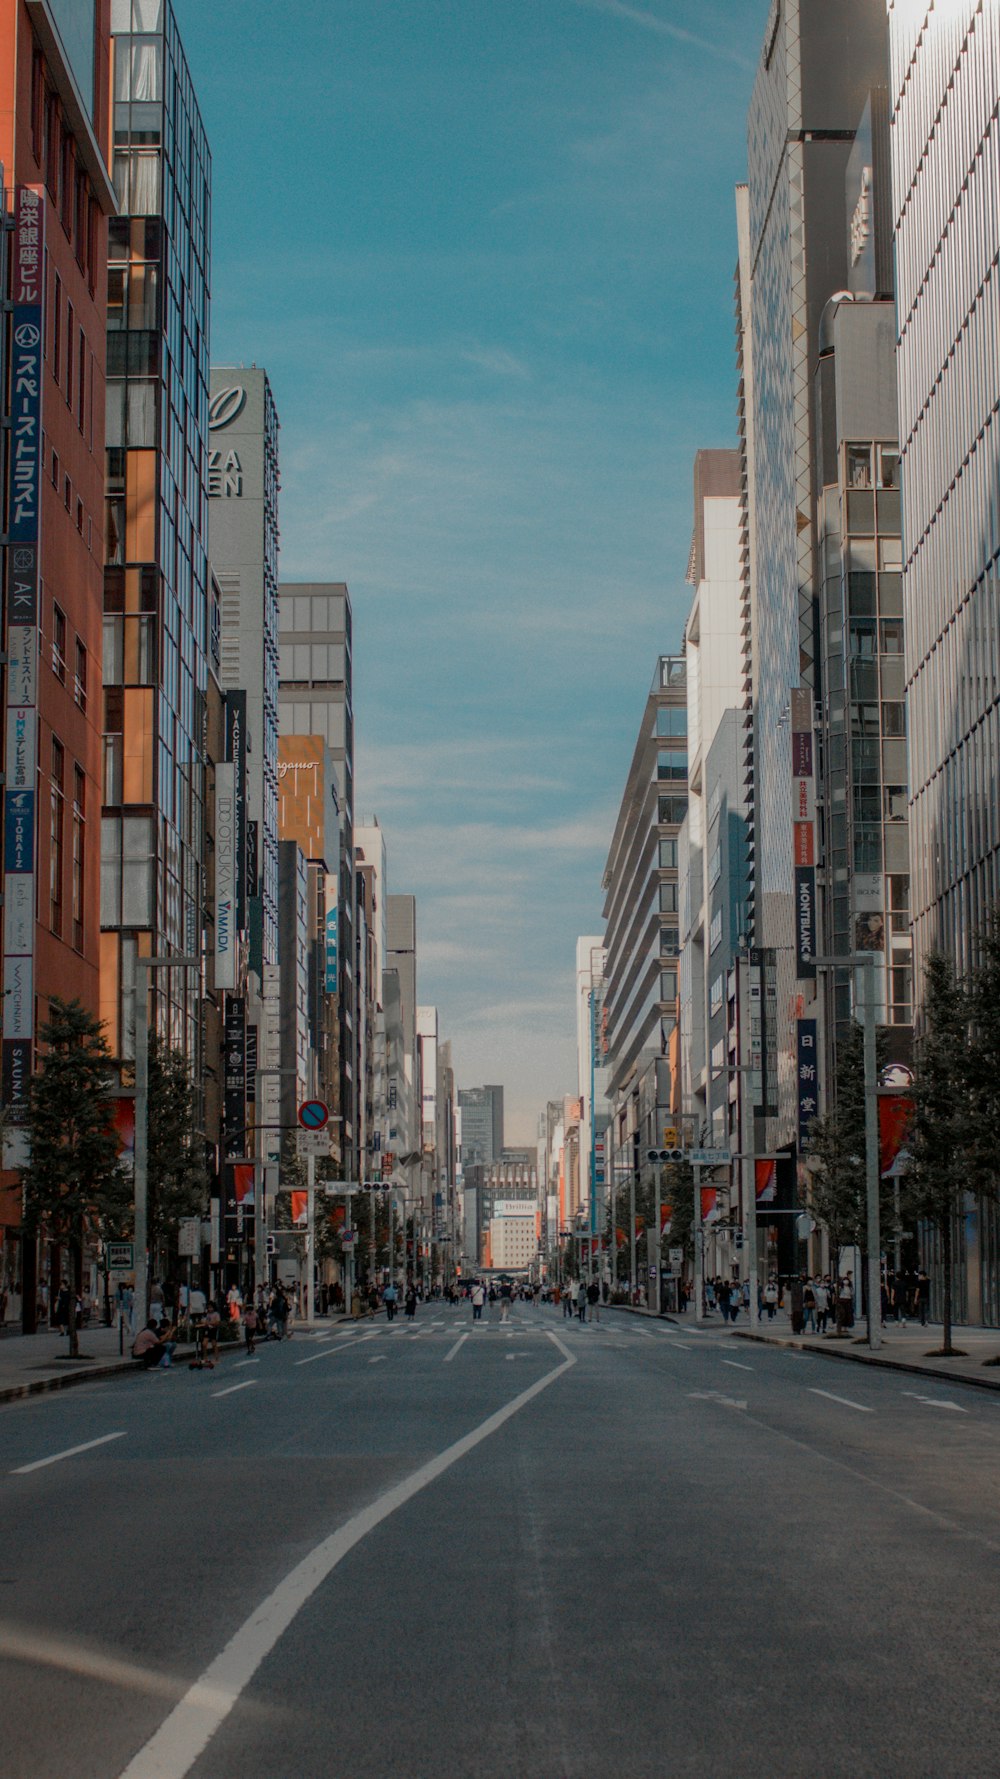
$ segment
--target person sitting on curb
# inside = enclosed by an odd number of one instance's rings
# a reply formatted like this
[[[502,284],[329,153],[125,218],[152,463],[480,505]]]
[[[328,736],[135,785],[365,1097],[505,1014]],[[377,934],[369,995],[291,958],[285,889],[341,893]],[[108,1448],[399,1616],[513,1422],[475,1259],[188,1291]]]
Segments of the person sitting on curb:
[[[174,1332],[173,1327],[168,1326],[159,1332],[155,1321],[150,1317],[144,1329],[140,1330],[133,1344],[132,1351],[133,1356],[140,1361],[143,1369],[167,1368],[171,1365],[175,1342],[170,1338]]]

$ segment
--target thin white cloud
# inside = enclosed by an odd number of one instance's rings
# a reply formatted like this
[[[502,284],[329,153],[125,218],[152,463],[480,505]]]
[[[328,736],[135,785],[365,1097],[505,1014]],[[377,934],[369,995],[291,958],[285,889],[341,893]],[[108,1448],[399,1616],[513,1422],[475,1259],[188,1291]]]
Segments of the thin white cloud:
[[[741,68],[750,69],[754,65],[726,43],[707,39],[663,19],[654,14],[629,4],[624,0],[573,0],[577,5],[627,21],[658,35],[700,50],[715,58],[733,63]]]

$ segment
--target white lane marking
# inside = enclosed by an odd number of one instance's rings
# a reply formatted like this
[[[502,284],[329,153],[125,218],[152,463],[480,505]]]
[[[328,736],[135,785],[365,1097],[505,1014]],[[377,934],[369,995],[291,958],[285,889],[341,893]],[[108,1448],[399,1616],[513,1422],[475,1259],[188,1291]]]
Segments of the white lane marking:
[[[386,1362],[386,1355],[382,1354],[381,1355],[373,1356],[368,1360],[369,1364],[384,1362]]]
[[[443,1363],[447,1363],[453,1360],[465,1341],[469,1340],[469,1335],[467,1331],[461,1335],[454,1345],[444,1357]]]
[[[249,1387],[256,1387],[257,1380],[244,1380],[241,1383],[229,1386],[219,1391],[211,1392],[212,1398],[217,1399],[238,1391],[244,1390]]]
[[[27,1474],[126,1436],[125,1430],[110,1433],[56,1453],[50,1456],[18,1467],[9,1474]]]
[[[689,1392],[688,1397],[692,1400],[701,1400],[717,1402],[721,1405],[741,1411],[746,1411],[747,1401],[734,1399],[716,1391],[708,1391],[706,1392]]]
[[[635,1334],[648,1339],[654,1340],[657,1338],[650,1331],[642,1328],[638,1328],[634,1330]]]
[[[234,1363],[233,1369],[242,1368],[251,1365],[255,1365],[261,1363],[258,1357],[248,1357]]]
[[[739,1362],[723,1358],[722,1362],[730,1367],[740,1369],[746,1371],[751,1372],[755,1369]]]
[[[910,1391],[905,1391],[901,1394],[927,1405],[955,1412],[968,1413],[967,1409],[948,1399],[932,1398]]]
[[[859,1404],[854,1401],[818,1388],[809,1387],[812,1393],[856,1410],[859,1412],[874,1413],[874,1408]]]
[[[256,1608],[123,1771],[119,1779],[184,1779],[228,1716],[260,1666],[310,1598],[354,1547],[379,1525],[496,1432],[577,1363],[553,1335],[566,1359],[471,1431],[386,1492],[315,1547]]]
[[[671,1345],[682,1350],[691,1350],[688,1343],[675,1340],[672,1340]]]
[[[296,1366],[307,1365],[352,1349],[358,1345],[377,1338],[377,1333],[368,1333],[353,1341],[342,1341],[336,1346],[325,1347],[320,1351],[306,1358],[295,1362]]]

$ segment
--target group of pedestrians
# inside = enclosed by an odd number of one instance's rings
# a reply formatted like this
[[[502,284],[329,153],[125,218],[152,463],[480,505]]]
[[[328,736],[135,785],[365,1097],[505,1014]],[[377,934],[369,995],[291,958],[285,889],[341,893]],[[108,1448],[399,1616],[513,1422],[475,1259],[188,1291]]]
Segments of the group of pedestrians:
[[[704,1288],[704,1305],[706,1314],[711,1314],[717,1307],[724,1322],[736,1322],[742,1308],[749,1311],[749,1285],[745,1282],[741,1285],[739,1281],[720,1277],[706,1280]]]
[[[568,1281],[554,1295],[556,1303],[561,1300],[564,1318],[575,1318],[582,1322],[587,1322],[589,1311],[590,1319],[600,1321],[600,1309],[602,1298],[601,1286],[593,1279],[589,1281],[582,1278],[577,1281]]]

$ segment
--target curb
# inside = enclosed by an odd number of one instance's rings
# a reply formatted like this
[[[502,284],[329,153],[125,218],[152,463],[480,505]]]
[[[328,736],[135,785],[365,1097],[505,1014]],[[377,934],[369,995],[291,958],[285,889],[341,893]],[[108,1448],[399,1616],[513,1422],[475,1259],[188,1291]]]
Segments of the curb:
[[[892,1370],[918,1376],[968,1385],[972,1387],[995,1392],[1000,1390],[1000,1377],[996,1380],[951,1372],[945,1372],[917,1363],[813,1344],[796,1338],[776,1340],[747,1331],[735,1330],[730,1337],[778,1349],[791,1349],[830,1359],[851,1362],[866,1366]]]
[[[18,1385],[0,1387],[0,1406],[12,1402],[118,1376],[129,1375],[141,1375],[141,1368],[135,1359],[123,1358],[85,1369],[70,1371],[50,1377],[28,1381]],[[176,1349],[175,1363],[182,1365],[196,1350],[192,1343]]]

